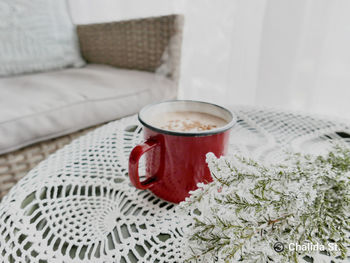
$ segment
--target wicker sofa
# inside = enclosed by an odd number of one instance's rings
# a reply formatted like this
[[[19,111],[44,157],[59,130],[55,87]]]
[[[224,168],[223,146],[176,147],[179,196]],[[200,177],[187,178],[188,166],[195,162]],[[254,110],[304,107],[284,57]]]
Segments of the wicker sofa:
[[[134,94],[133,101],[129,102],[130,107],[121,105],[119,110],[106,112],[107,117],[100,117],[98,121],[84,120],[84,114],[78,126],[68,127],[57,133],[42,134],[37,138],[10,148],[11,152],[4,150],[0,156],[0,200],[18,180],[22,178],[27,172],[50,154],[56,151],[76,138],[104,123],[113,120],[135,113],[145,104],[159,100],[174,99],[177,95],[182,36],[183,18],[180,14],[108,23],[84,25],[78,25],[77,30],[82,56],[87,63],[86,69],[66,69],[61,72],[48,73],[51,78],[60,79],[63,74],[86,77],[96,69],[104,71],[104,67],[110,71],[109,75],[113,76],[113,68],[118,69],[117,75],[121,75],[123,79],[133,78],[134,74],[152,74],[166,78],[173,84],[171,90],[160,94],[156,91],[151,91],[146,100]],[[0,98],[2,94],[1,83],[7,87],[14,81],[13,77],[6,79],[0,79]],[[21,76],[26,85],[31,83],[26,80],[34,76]],[[143,81],[141,78],[135,85],[142,85]],[[100,110],[103,114],[104,105],[100,105]],[[150,86],[148,82],[144,81],[144,86]],[[97,86],[106,84],[96,82]],[[25,129],[22,124],[18,129]],[[67,116],[71,113],[66,111]],[[129,84],[133,86],[132,80]]]

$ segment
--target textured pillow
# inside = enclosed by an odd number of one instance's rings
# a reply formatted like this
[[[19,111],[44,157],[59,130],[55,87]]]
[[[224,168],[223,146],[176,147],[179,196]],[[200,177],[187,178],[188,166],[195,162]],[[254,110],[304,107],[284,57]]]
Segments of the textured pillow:
[[[79,67],[85,64],[80,55],[77,37],[75,28],[70,19],[66,0],[0,0],[0,76],[6,76],[18,74],[59,69],[66,67]]]

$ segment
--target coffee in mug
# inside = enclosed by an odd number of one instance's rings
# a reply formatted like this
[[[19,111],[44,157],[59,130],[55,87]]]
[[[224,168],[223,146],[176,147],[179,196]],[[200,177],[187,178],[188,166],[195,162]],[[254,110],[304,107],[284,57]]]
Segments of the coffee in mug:
[[[211,130],[216,128],[221,127],[227,124],[227,121],[222,118],[206,113],[190,111],[176,111],[174,112],[169,112],[161,113],[157,115],[151,120],[150,119],[150,124],[158,128],[171,131],[186,132],[191,132]]]

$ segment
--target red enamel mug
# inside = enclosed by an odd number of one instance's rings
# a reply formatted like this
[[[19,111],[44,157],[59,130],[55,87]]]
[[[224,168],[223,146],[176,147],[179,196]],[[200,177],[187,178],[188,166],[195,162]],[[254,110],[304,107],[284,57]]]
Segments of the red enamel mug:
[[[132,183],[136,188],[144,190],[148,189],[161,198],[169,202],[178,203],[184,200],[189,196],[189,191],[197,189],[197,183],[202,182],[207,183],[212,181],[211,175],[206,163],[206,154],[212,151],[218,158],[226,153],[228,146],[230,129],[236,121],[231,112],[223,107],[213,104],[199,101],[179,100],[167,101],[149,105],[143,108],[139,113],[138,117],[143,126],[144,137],[145,139],[144,143],[137,145],[132,151],[129,158],[129,176]],[[160,113],[175,112],[182,112],[186,111],[204,113],[219,117],[227,123],[223,126],[209,130],[194,132],[181,132],[162,129],[152,126],[150,120]],[[139,160],[143,154],[146,154],[146,179],[141,182],[139,174]]]

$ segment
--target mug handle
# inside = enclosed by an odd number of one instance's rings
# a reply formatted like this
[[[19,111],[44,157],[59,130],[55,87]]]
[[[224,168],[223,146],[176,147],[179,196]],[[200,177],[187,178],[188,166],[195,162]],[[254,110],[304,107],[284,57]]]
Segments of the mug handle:
[[[145,141],[145,142],[134,147],[130,154],[129,159],[129,176],[132,183],[136,188],[143,190],[145,190],[153,186],[157,179],[155,176],[153,176],[149,178],[142,182],[140,181],[139,172],[139,160],[143,154],[160,144],[155,138],[150,138]]]

